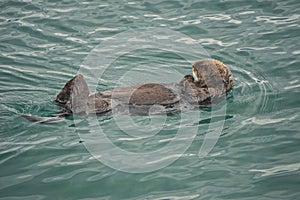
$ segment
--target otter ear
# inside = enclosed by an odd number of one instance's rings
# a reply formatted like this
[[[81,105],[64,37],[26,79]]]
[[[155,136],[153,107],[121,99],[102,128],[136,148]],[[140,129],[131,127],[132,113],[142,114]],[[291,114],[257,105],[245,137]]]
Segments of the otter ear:
[[[84,79],[82,74],[78,74],[65,84],[65,85],[61,91],[57,96],[55,100],[56,103],[60,105],[65,107],[66,109],[71,111],[74,113],[80,113],[85,111],[86,109],[87,99],[89,95],[89,90],[86,82]]]

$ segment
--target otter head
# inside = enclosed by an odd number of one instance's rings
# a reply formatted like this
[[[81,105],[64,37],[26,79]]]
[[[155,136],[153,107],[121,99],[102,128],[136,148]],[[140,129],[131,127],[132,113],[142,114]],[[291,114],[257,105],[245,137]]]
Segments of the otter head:
[[[197,60],[194,64],[193,62],[192,70],[195,83],[197,83],[203,87],[218,89],[228,91],[233,87],[233,76],[230,70],[226,65],[221,62],[217,60],[211,59],[206,59],[198,61]]]

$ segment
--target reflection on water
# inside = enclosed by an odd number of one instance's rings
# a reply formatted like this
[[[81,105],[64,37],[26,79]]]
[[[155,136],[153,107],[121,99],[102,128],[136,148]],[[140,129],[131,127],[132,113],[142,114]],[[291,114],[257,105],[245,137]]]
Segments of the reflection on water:
[[[299,183],[299,73],[299,4],[297,0],[285,1],[185,1],[126,1],[122,3],[90,1],[4,1],[0,2],[0,67],[1,71],[0,88],[0,118],[1,122],[0,153],[0,199],[89,198],[106,199],[297,199],[300,195],[298,191]],[[157,115],[151,123],[147,117],[137,117],[133,120],[141,128],[150,127],[153,134],[147,138],[143,131],[143,137],[138,137],[139,130],[129,125],[124,118],[121,125],[128,133],[122,132],[116,124],[113,117],[101,117],[96,120],[105,130],[109,139],[117,146],[132,152],[150,152],[168,145],[176,135],[177,127],[197,127],[198,131],[192,143],[179,159],[167,167],[150,173],[131,174],[118,171],[101,163],[85,149],[85,141],[80,139],[75,130],[76,125],[71,116],[56,124],[43,124],[29,123],[19,115],[25,113],[42,116],[49,116],[57,113],[57,108],[52,102],[55,96],[62,87],[79,69],[89,52],[101,42],[113,40],[117,34],[125,31],[158,27],[169,29],[187,35],[181,40],[187,44],[193,42],[202,45],[209,55],[229,65],[234,75],[235,86],[227,98],[225,114],[212,116],[210,109],[200,109],[200,119],[196,121],[181,120],[180,115],[167,116],[167,123],[163,123],[163,129],[154,126],[153,122],[162,122],[162,118]],[[190,63],[186,59],[166,50],[141,48],[141,50],[131,51],[115,60],[113,70],[107,70],[99,80],[97,90],[103,90],[122,85],[128,85],[144,82],[176,82],[178,75],[191,73]],[[216,124],[224,118],[224,123],[220,137],[212,150],[206,157],[199,159],[198,153],[211,124]],[[161,159],[179,156],[175,153]],[[99,61],[99,69],[104,64]]]

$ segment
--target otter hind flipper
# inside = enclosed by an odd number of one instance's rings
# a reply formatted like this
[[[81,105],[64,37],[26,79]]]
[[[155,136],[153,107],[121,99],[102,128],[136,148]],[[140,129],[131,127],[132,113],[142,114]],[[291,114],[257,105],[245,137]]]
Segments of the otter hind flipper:
[[[73,113],[74,113],[78,114],[86,111],[87,107],[87,101],[89,94],[89,89],[85,80],[84,79],[82,74],[77,75],[67,82],[60,92],[59,92],[54,101],[59,107],[61,107],[62,112],[56,115],[54,115],[50,117],[44,117],[27,114],[21,114],[21,116],[28,120],[32,122],[43,123],[52,123],[60,121],[65,117]]]
[[[89,89],[87,84],[82,74],[77,74],[77,75],[67,82],[61,91],[57,96],[55,100],[55,103],[62,107],[66,110],[76,114],[85,113],[87,108],[87,102],[89,94]]]

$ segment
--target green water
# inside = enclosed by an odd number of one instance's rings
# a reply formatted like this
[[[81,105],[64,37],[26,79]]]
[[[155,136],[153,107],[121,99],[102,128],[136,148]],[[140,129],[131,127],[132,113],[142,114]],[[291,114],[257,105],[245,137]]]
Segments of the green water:
[[[55,1],[5,1],[0,2],[0,98],[1,102],[0,113],[1,126],[0,131],[0,199],[186,199],[299,199],[300,177],[299,170],[300,166],[299,147],[300,143],[299,118],[300,71],[299,64],[300,3],[296,0],[280,1],[177,1]],[[203,47],[207,56],[221,60],[229,66],[233,72],[235,85],[227,100],[213,109],[191,110],[169,116],[161,115],[152,116],[152,120],[145,116],[125,116],[92,118],[70,117],[54,124],[38,124],[29,122],[20,117],[21,113],[49,116],[58,112],[52,101],[65,83],[80,70],[88,79],[92,79],[95,68],[85,65],[88,56],[97,46],[103,52],[111,50],[116,57],[98,80],[96,90],[100,91],[117,86],[134,84],[142,82],[176,82],[185,74],[191,74],[191,61],[183,52],[198,54],[194,44]],[[120,169],[128,164],[141,167],[149,161],[142,156],[135,160],[116,154],[110,154],[113,161],[121,163],[115,167],[100,161],[86,149],[87,140],[80,142],[84,136],[88,136],[90,127],[100,127],[114,146],[129,152],[140,154],[158,151],[152,156],[157,162],[177,156],[175,161],[152,171],[158,164],[151,165],[147,172],[135,173]],[[149,47],[142,40],[138,49],[130,49],[134,39],[136,43],[145,30],[158,30],[172,31],[181,37],[185,48],[179,54],[172,51],[180,46],[170,38],[168,48],[160,49],[161,42],[154,42],[155,46]],[[205,158],[198,158],[199,150],[210,131],[210,124],[220,128],[219,139]],[[176,145],[184,144],[192,139],[186,150],[178,156],[175,148],[168,152],[168,157],[159,150],[169,145],[180,128],[189,138],[182,138]],[[109,42],[127,32],[140,30],[141,34],[132,35],[115,46]],[[104,59],[98,61],[96,69],[103,69],[110,55],[105,54]],[[118,54],[124,42],[129,51]],[[105,147],[104,143],[94,141],[96,146]],[[226,112],[218,114],[224,107]],[[191,116],[198,113],[196,120]],[[199,54],[199,58],[206,57]]]

